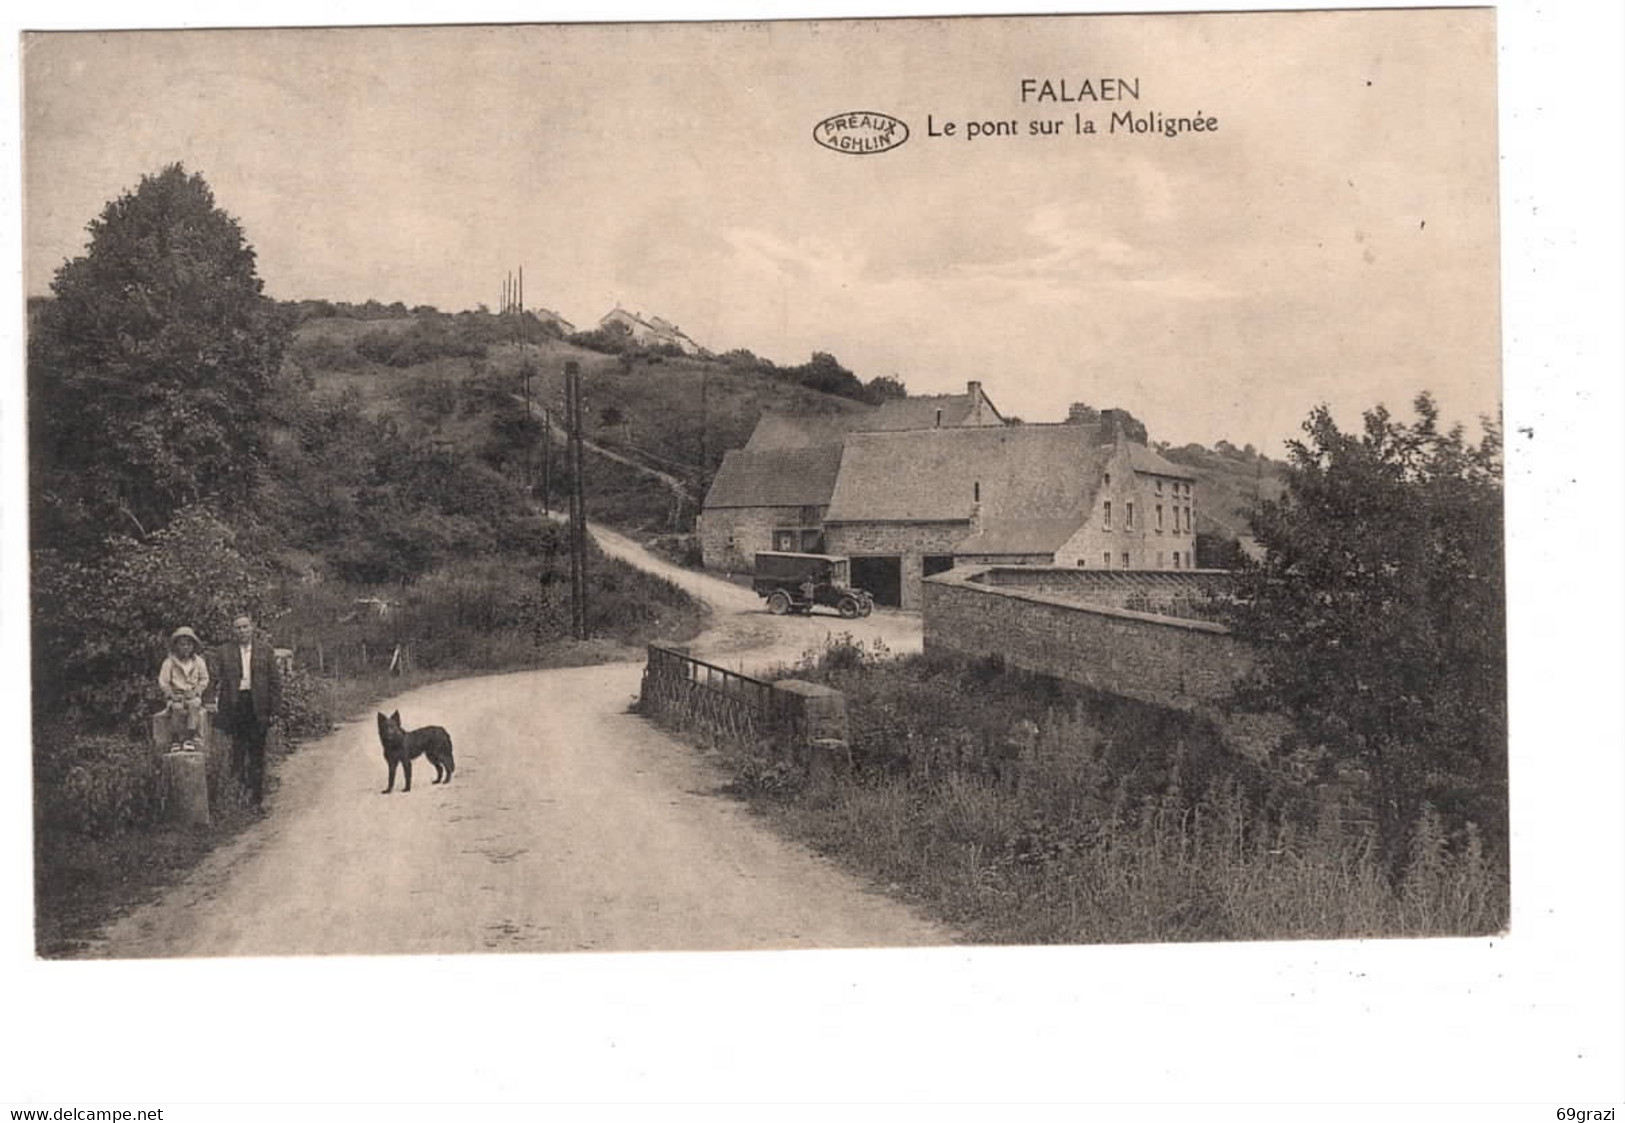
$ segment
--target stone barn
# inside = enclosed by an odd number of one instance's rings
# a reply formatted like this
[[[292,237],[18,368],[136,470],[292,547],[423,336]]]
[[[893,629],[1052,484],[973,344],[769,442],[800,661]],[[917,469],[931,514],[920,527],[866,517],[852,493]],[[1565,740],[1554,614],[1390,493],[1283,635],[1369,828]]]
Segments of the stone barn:
[[[759,451],[735,450],[726,453],[710,488],[696,527],[706,568],[732,572],[751,571],[757,551],[825,552],[823,517],[833,489],[841,455],[840,445],[821,445],[808,447]]]
[[[725,571],[749,570],[757,550],[825,551],[823,518],[834,488],[846,434],[859,430],[903,431],[912,429],[1003,426],[1004,421],[977,381],[971,381],[965,394],[892,400],[874,409],[860,408],[814,416],[789,416],[771,413],[762,415],[744,449],[727,452],[705,500],[696,526],[705,567]]]

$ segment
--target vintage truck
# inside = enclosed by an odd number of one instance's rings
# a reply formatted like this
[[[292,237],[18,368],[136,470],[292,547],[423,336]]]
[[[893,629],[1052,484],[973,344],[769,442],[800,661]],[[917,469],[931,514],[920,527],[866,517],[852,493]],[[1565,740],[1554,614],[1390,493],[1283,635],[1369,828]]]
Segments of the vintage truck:
[[[753,590],[765,599],[769,613],[780,615],[792,612],[810,614],[815,606],[821,605],[835,609],[841,616],[848,619],[869,615],[873,609],[873,598],[868,592],[850,586],[850,560],[842,556],[782,552],[757,552],[755,556]]]

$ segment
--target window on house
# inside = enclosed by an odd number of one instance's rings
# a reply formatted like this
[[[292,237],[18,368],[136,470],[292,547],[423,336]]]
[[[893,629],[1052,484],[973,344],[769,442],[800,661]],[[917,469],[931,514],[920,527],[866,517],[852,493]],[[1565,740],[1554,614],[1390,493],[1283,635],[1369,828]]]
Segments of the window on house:
[[[1191,508],[1187,506],[1184,508],[1185,520],[1185,529],[1188,534],[1192,529],[1192,515]]]
[[[1111,555],[1109,551],[1103,553],[1103,565],[1109,569],[1111,565]]]
[[[1081,557],[1077,559],[1076,565],[1078,568],[1082,568],[1086,567],[1086,562],[1084,558]]]
[[[1156,532],[1160,534],[1164,532],[1164,509],[1162,504],[1157,504],[1155,508],[1156,516]]]
[[[979,481],[973,482],[973,501],[980,503],[980,486]]]
[[[1111,476],[1109,472],[1104,473],[1104,484],[1108,486],[1111,484]]]
[[[1112,502],[1108,500],[1104,502],[1103,515],[1103,529],[1107,531],[1112,530]]]
[[[1163,489],[1164,481],[1160,478],[1155,480],[1155,490],[1158,495],[1163,494]]]
[[[1125,515],[1125,525],[1126,529],[1133,529],[1134,525],[1134,504],[1130,502],[1126,504]]]
[[[1121,568],[1126,569],[1130,568],[1130,552],[1124,551],[1121,556]]]
[[[1173,568],[1177,569],[1181,568],[1180,559],[1180,554],[1176,551],[1173,555]]]

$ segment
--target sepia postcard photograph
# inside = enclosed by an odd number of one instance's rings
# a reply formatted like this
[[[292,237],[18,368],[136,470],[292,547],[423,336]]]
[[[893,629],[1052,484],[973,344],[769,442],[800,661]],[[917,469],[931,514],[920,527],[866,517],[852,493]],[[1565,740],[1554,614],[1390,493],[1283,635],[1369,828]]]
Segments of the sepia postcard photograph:
[[[1501,114],[1495,8],[1442,8],[565,23],[23,31],[18,40],[26,507],[7,522],[26,537],[32,956],[42,961],[332,960],[407,978],[401,956],[602,965],[603,953],[880,952],[914,965],[977,949],[1306,943],[1506,938],[1517,898],[1509,801],[1507,517],[1503,398]]]

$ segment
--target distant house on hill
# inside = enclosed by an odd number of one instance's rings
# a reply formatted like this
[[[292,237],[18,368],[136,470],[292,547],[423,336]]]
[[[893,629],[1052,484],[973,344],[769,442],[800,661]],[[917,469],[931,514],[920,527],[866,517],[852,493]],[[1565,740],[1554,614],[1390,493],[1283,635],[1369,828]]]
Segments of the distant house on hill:
[[[703,349],[675,325],[658,316],[644,316],[640,313],[629,312],[618,305],[598,321],[599,328],[605,330],[624,329],[637,344],[653,347],[665,345],[675,346],[685,354],[694,355],[702,353]]]
[[[558,313],[549,309],[539,307],[525,310],[530,314],[535,316],[544,323],[553,323],[561,335],[573,334],[576,330],[575,326]]]

